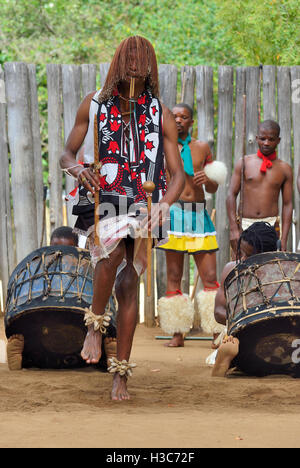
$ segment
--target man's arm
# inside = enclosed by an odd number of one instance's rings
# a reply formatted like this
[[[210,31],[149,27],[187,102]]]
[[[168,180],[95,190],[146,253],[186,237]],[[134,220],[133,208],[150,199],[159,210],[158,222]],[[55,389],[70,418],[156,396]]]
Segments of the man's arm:
[[[223,270],[221,277],[221,284],[217,292],[215,299],[215,307],[214,312],[215,320],[219,323],[223,325],[226,325],[227,317],[227,306],[224,287],[224,283],[226,278],[232,269],[236,266],[236,262],[231,262],[227,264],[226,264]]]
[[[178,140],[178,134],[175,120],[173,115],[167,107],[163,106],[163,127],[164,133],[163,137],[164,147],[164,151],[168,174],[168,185],[166,193],[160,203],[166,203],[170,206],[177,201],[185,186],[185,178],[182,160],[179,152],[177,138]]]
[[[86,179],[84,185],[87,190],[94,192],[94,189],[99,190],[99,183],[92,171],[88,168],[84,170],[79,166],[72,168],[77,165],[76,155],[85,139],[89,124],[89,112],[91,100],[95,93],[93,92],[86,96],[79,107],[76,116],[75,123],[68,138],[62,155],[60,159],[60,164],[63,169],[73,168],[68,171],[76,178],[77,178],[79,174]]]
[[[195,184],[195,185],[200,187],[204,184],[206,192],[211,193],[216,193],[216,192],[218,188],[218,183],[208,178],[204,171],[205,170],[201,170],[196,172],[193,180]],[[210,148],[208,144],[209,143],[202,143],[201,141],[202,148],[199,150],[202,152],[204,148],[205,154],[205,161],[209,160],[211,161],[213,160]],[[199,143],[201,142],[196,142]],[[201,159],[202,161],[202,156]]]
[[[282,251],[286,251],[287,247],[287,242],[288,236],[292,221],[293,203],[293,174],[292,169],[290,165],[286,164],[286,179],[282,187],[282,224],[281,245]]]
[[[237,216],[237,211],[236,200],[241,188],[241,174],[242,158],[236,164],[234,170],[230,183],[228,194],[226,201],[227,214],[229,219],[230,231],[230,244],[235,254],[237,250],[237,243],[240,236],[239,227],[237,221],[236,214]]]

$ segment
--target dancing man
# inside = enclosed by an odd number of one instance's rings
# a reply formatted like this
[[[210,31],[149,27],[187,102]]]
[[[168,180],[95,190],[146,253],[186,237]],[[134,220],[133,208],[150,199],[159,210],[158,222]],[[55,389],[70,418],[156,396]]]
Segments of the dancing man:
[[[158,307],[161,329],[174,336],[166,346],[175,347],[184,346],[184,334],[190,331],[193,322],[194,308],[189,296],[182,294],[181,289],[185,253],[193,255],[204,289],[197,296],[201,321],[201,326],[204,332],[211,334],[216,338],[223,328],[215,322],[213,312],[215,295],[218,288],[216,269],[216,253],[218,249],[215,228],[205,208],[205,198],[203,185],[208,193],[216,193],[219,184],[225,181],[227,172],[224,164],[213,160],[209,145],[205,142],[196,140],[190,136],[190,130],[193,124],[193,111],[186,103],[176,104],[173,110],[178,132],[178,142],[184,166],[185,178],[185,186],[177,203],[171,207],[171,227],[168,242],[160,247],[166,251],[167,275],[167,295],[159,300]]]
[[[113,400],[126,400],[130,398],[127,387],[127,378],[131,373],[132,364],[129,363],[138,310],[137,292],[138,276],[143,270],[144,264],[141,259],[143,250],[138,248],[139,239],[132,238],[122,224],[117,224],[116,230],[122,231],[119,237],[115,234],[108,237],[107,232],[112,230],[116,220],[122,219],[124,206],[127,212],[134,205],[146,206],[147,198],[143,186],[145,181],[152,181],[156,186],[151,198],[156,207],[155,213],[162,209],[164,218],[165,210],[178,199],[184,184],[184,175],[177,144],[177,129],[172,113],[159,102],[158,68],[153,46],[144,38],[135,35],[121,42],[114,55],[103,89],[89,94],[83,101],[78,110],[75,123],[66,144],[65,150],[61,158],[61,166],[76,178],[80,185],[78,205],[74,207],[73,213],[79,215],[75,227],[89,234],[92,255],[95,263],[94,292],[92,309],[87,316],[88,331],[81,356],[89,363],[95,363],[99,361],[101,353],[101,331],[104,331],[110,318],[103,314],[114,284],[118,305],[117,332],[117,359],[112,361],[110,371],[114,373],[113,386],[111,396]],[[76,155],[88,133],[94,133],[94,117],[97,113],[97,124],[101,170],[100,179],[95,166],[85,167],[89,163],[94,163],[94,149],[89,147],[89,138],[85,144],[84,166],[76,164]],[[101,190],[100,208],[104,206],[108,212],[102,217],[97,230],[100,240],[100,246],[93,247],[94,220],[93,195]],[[165,183],[164,157],[170,176],[168,188]]]
[[[279,196],[281,191],[282,197],[281,238],[281,247],[284,252],[287,247],[287,241],[292,219],[293,201],[293,174],[291,166],[287,163],[277,158],[276,150],[280,140],[280,128],[278,124],[271,120],[267,120],[259,124],[258,133],[256,139],[259,148],[257,154],[247,155],[240,159],[235,166],[231,181],[228,195],[226,203],[230,226],[230,241],[234,254],[236,254],[237,244],[241,231],[247,228],[256,221],[267,221],[279,231]],[[242,219],[237,219],[236,201],[237,197],[241,190],[241,186],[243,186],[242,201],[242,206],[239,207],[239,213],[242,213]]]

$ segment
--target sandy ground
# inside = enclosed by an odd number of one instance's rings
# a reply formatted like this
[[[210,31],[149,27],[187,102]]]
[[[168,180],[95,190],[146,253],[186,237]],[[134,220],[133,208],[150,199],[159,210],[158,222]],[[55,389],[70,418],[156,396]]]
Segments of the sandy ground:
[[[300,447],[300,381],[281,376],[261,379],[235,376],[225,379],[211,379],[210,368],[205,365],[205,359],[211,351],[209,341],[187,341],[184,348],[171,349],[164,347],[165,341],[154,338],[163,334],[159,328],[150,329],[141,324],[137,328],[131,360],[138,364],[129,383],[132,400],[127,402],[110,402],[111,375],[91,369],[63,371],[45,370],[24,370],[14,373],[9,372],[6,364],[0,364],[0,448],[22,447],[29,448],[67,447],[74,448],[143,448],[262,447]],[[5,338],[1,318],[0,339]]]

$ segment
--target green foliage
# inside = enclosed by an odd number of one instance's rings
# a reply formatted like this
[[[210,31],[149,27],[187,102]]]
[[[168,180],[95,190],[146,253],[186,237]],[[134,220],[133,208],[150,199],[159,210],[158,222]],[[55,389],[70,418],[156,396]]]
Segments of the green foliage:
[[[204,0],[200,2],[196,0],[167,0],[162,2],[158,0],[75,0],[71,2],[64,0],[55,0],[51,2],[43,0],[5,0],[1,9],[0,52],[0,61],[14,60],[41,63],[97,63],[110,60],[114,50],[120,41],[129,35],[138,34],[145,36],[153,43],[160,63],[189,64],[210,64],[214,65],[236,60],[230,51],[223,48],[223,29],[215,27],[216,6],[214,1]]]
[[[238,57],[241,65],[255,65],[264,64],[290,66],[299,64],[299,55],[300,37],[299,33],[300,15],[299,4],[298,0],[271,0],[267,1],[255,0],[215,0],[217,7],[217,20],[223,23],[224,29],[224,38]]]

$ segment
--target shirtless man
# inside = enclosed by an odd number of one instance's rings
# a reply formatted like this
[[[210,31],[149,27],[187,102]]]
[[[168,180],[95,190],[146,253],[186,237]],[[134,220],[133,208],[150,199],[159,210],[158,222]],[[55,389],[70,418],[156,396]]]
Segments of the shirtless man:
[[[277,251],[277,235],[275,229],[267,223],[261,222],[255,222],[247,229],[240,236],[237,247],[237,255],[238,261],[243,261],[255,254],[266,252]],[[218,350],[216,361],[212,371],[212,377],[225,377],[231,365],[232,361],[237,355],[239,351],[239,341],[236,337],[228,336],[224,338],[223,342]],[[215,302],[215,318],[217,322],[226,325],[227,313],[227,306],[224,287],[225,279],[237,264],[235,260],[225,265],[221,277],[221,284],[216,295]]]
[[[94,206],[90,195],[101,189],[101,206],[104,202],[114,208],[115,214],[111,219],[111,225],[115,224],[121,204],[129,208],[138,202],[146,208],[147,200],[143,187],[144,180],[154,181],[156,188],[152,195],[152,199],[157,208],[163,209],[173,204],[177,199],[183,188],[184,176],[177,144],[177,132],[175,122],[171,111],[161,104],[158,98],[159,91],[157,62],[153,47],[145,38],[134,36],[123,41],[117,49],[111,63],[103,89],[89,94],[82,102],[77,113],[75,124],[69,136],[61,160],[61,167],[68,170],[78,181],[81,186],[80,192],[83,202],[73,213],[78,215],[76,227],[89,233],[94,223]],[[88,331],[82,352],[82,358],[92,365],[100,360],[103,324],[105,308],[114,284],[118,303],[117,334],[117,359],[113,361],[110,371],[114,374],[111,396],[113,400],[128,400],[127,378],[131,373],[132,365],[128,362],[131,352],[134,333],[137,321],[138,303],[137,296],[138,276],[141,272],[135,266],[134,254],[136,242],[132,237],[125,235],[116,244],[107,257],[99,256],[95,258],[91,237],[90,242],[92,256],[95,261],[94,292],[92,309],[87,316]],[[91,168],[83,168],[76,164],[76,155],[89,131],[93,132],[95,113],[98,117],[101,172],[101,180]],[[85,142],[85,163],[92,163],[94,159],[93,148],[89,149]],[[170,182],[166,191],[164,172],[164,156],[170,173]],[[127,264],[117,276],[117,270],[125,258]],[[100,243],[103,247],[101,221],[100,220]]]
[[[277,158],[276,149],[280,141],[280,127],[276,122],[269,120],[260,123],[256,139],[259,149],[257,153],[245,156],[244,189],[243,193],[242,222],[242,228],[243,230],[250,226],[254,221],[267,221],[274,225],[279,214],[279,196],[281,191],[282,196],[281,237],[281,247],[284,252],[287,247],[287,240],[292,220],[293,176],[292,169],[289,164]],[[226,203],[230,226],[230,241],[234,254],[236,253],[237,242],[239,238],[241,229],[238,223],[237,218],[236,200],[241,188],[242,160],[241,158],[235,166],[231,181],[228,195]]]
[[[186,252],[193,255],[199,274],[204,286],[204,291],[200,292],[197,298],[200,312],[202,329],[207,333],[217,336],[222,329],[213,319],[213,309],[214,297],[218,286],[216,272],[216,252],[218,248],[215,229],[205,208],[205,198],[203,185],[208,193],[215,193],[218,188],[218,182],[222,182],[227,169],[220,163],[213,161],[209,145],[205,142],[196,140],[190,136],[189,131],[193,124],[193,116],[192,109],[187,105],[182,103],[176,105],[173,110],[178,132],[178,143],[185,171],[185,186],[178,201],[171,209],[171,229],[169,233],[168,242],[160,247],[166,252],[167,274],[167,289],[166,296],[160,299],[158,305],[160,320],[160,325],[165,332],[173,335],[172,340],[166,345],[172,347],[179,347],[184,346],[184,334],[189,331],[193,322],[193,306],[189,298],[181,293],[181,283],[183,274],[184,256]]]

